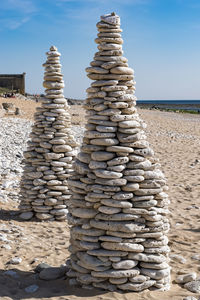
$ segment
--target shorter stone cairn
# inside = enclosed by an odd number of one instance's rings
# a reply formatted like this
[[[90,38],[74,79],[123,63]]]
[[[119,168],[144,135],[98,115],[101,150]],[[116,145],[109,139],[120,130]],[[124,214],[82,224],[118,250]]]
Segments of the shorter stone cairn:
[[[71,256],[68,262],[70,269],[68,274],[71,284],[79,284],[84,287],[96,287],[112,291],[117,290],[138,292],[146,289],[166,291],[170,286],[170,268],[168,264],[168,255],[169,251],[167,233],[169,229],[169,223],[167,217],[168,211],[167,206],[169,202],[166,192],[167,188],[165,178],[160,169],[160,165],[147,141],[144,130],[146,126],[139,116],[135,107],[136,101],[134,94],[135,86],[133,70],[128,67],[127,59],[123,57],[120,18],[114,14],[101,16],[101,21],[97,23],[99,33],[96,41],[99,50],[95,55],[90,67],[86,69],[89,78],[95,80],[87,90],[88,94],[85,106],[87,113],[87,123],[82,146],[74,165],[74,173],[68,182],[72,195],[69,205],[68,221],[71,226],[70,247]]]
[[[21,185],[21,196],[20,211],[22,212],[20,216],[23,219],[30,219],[34,216],[40,220],[65,220],[67,212],[67,204],[70,197],[67,181],[72,171],[72,162],[77,150],[76,151],[77,144],[70,133],[71,127],[70,115],[68,111],[68,105],[66,100],[63,95],[64,81],[61,73],[60,54],[53,45],[47,53],[47,61],[43,65],[45,69],[43,86],[47,89],[45,90],[46,96],[41,100],[42,104],[41,107],[38,107],[34,117],[34,123],[28,144],[28,148],[24,153],[24,161],[25,165]]]

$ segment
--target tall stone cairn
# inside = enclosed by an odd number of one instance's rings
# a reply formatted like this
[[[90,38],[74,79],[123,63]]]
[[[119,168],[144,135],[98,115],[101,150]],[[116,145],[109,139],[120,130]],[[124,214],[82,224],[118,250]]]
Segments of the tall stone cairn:
[[[169,229],[169,223],[167,217],[168,211],[167,206],[169,202],[165,190],[167,190],[165,177],[159,169],[160,165],[148,143],[144,131],[145,125],[137,113],[133,71],[127,64],[127,59],[123,57],[120,18],[113,13],[101,17],[101,21],[97,23],[98,37],[95,41],[98,45],[99,51],[95,54],[94,59],[86,70],[90,79],[95,80],[87,90],[87,97],[85,107],[87,111],[87,124],[82,146],[74,165],[74,174],[69,180],[69,186],[72,192],[72,197],[70,201],[68,218],[71,229],[70,249],[71,255],[68,262],[70,269],[68,274],[71,284],[79,284],[86,287],[93,286],[107,290],[140,291],[150,288],[151,289],[169,290],[170,284],[170,269],[168,263],[169,246],[166,234]]]
[[[72,171],[72,163],[73,159],[76,154],[76,148],[77,144],[70,132],[71,126],[70,114],[68,112],[68,105],[66,100],[63,95],[64,81],[61,73],[60,54],[53,45],[47,53],[47,60],[43,65],[45,69],[43,86],[47,89],[45,91],[46,95],[42,100],[42,106],[38,107],[34,117],[34,123],[28,144],[28,148],[24,153],[24,161],[25,165],[21,183],[21,200],[20,207],[21,213],[20,217],[23,219],[30,219],[34,216],[41,220],[66,220],[67,210],[67,206],[70,196],[67,181]]]

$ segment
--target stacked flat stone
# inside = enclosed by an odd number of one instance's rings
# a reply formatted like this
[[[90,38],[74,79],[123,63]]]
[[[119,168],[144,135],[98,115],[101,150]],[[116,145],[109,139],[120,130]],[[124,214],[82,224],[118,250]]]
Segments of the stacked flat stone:
[[[82,146],[74,165],[75,172],[69,180],[69,186],[72,192],[72,197],[70,201],[68,220],[71,227],[70,251],[71,255],[69,261],[70,270],[67,274],[71,279],[72,284],[79,284],[86,287],[93,286],[108,290],[139,291],[146,289],[152,289],[168,290],[170,285],[170,269],[168,263],[168,240],[166,234],[169,229],[169,223],[167,217],[168,211],[167,206],[169,202],[166,192],[167,188],[165,177],[159,169],[160,165],[148,143],[144,131],[146,126],[137,113],[133,71],[128,66],[127,59],[123,57],[120,18],[114,14],[101,16],[101,21],[96,24],[99,32],[96,41],[99,50],[95,55],[90,67],[86,69],[89,78],[95,80],[87,90],[87,97],[85,107],[87,111],[87,124]]]
[[[41,220],[66,220],[67,211],[67,206],[70,196],[67,181],[72,171],[72,163],[73,159],[76,154],[76,150],[77,144],[70,132],[71,128],[71,121],[67,102],[63,95],[64,81],[61,73],[60,54],[53,45],[47,53],[47,60],[43,65],[45,69],[43,86],[47,89],[45,91],[46,95],[42,100],[42,106],[38,107],[34,117],[34,123],[28,144],[28,147],[24,154],[25,159],[24,161],[25,165],[21,185],[21,199],[20,210],[22,211],[21,218],[29,219],[33,216]]]

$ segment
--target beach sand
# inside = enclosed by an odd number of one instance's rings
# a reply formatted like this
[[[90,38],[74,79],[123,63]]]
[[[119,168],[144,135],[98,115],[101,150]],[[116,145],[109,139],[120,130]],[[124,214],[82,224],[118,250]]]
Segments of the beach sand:
[[[161,163],[161,168],[167,177],[169,189],[168,193],[171,199],[170,212],[170,219],[171,229],[169,233],[169,244],[171,248],[171,253],[182,256],[185,260],[178,258],[171,260],[172,274],[172,284],[169,292],[159,292],[145,291],[141,293],[126,293],[106,292],[98,290],[88,290],[72,287],[68,283],[67,277],[51,281],[40,280],[34,272],[34,268],[41,262],[45,262],[53,266],[59,266],[65,263],[69,254],[67,248],[69,244],[69,228],[66,222],[50,222],[20,221],[16,214],[18,202],[10,197],[8,202],[0,202],[1,207],[0,214],[0,234],[6,234],[9,242],[5,243],[0,238],[0,299],[30,299],[79,300],[112,300],[180,300],[189,295],[194,295],[197,299],[200,294],[193,294],[174,282],[174,278],[179,274],[195,271],[200,278],[200,261],[192,259],[192,255],[199,254],[200,240],[200,116],[196,115],[172,113],[146,110],[139,110],[140,115],[147,123],[147,133],[148,139]],[[22,111],[22,118],[33,120],[33,114],[38,103],[31,101],[16,100],[16,104]],[[85,121],[84,116],[84,110],[79,106],[74,105],[70,107],[73,125],[83,125]],[[39,285],[38,291],[32,293],[26,293],[25,288],[31,285]],[[8,262],[14,257],[21,257],[22,263],[15,265]],[[16,271],[17,275],[13,277],[5,274],[6,269]],[[7,243],[11,249],[4,248]],[[5,100],[11,103],[11,98]]]

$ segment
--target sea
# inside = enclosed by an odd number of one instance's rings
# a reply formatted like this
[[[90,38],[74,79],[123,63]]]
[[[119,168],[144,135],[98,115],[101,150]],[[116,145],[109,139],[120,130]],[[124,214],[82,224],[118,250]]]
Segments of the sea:
[[[200,114],[200,100],[137,100],[137,102],[138,106],[152,108],[156,108],[174,109],[193,110],[198,111]]]

